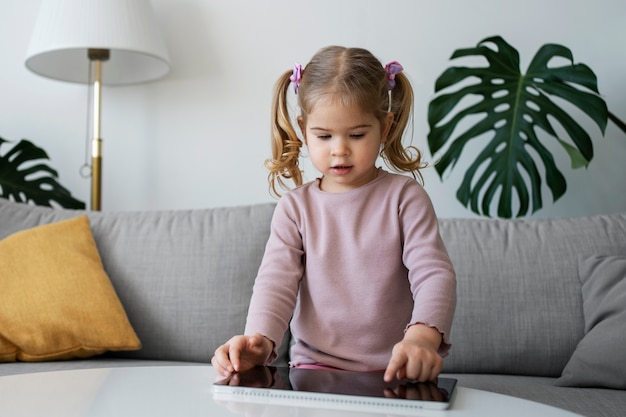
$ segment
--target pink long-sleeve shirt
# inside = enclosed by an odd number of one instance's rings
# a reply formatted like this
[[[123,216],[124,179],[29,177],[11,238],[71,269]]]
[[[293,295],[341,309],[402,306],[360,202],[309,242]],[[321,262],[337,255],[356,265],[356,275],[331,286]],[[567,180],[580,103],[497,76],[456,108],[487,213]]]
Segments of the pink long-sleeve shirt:
[[[245,330],[245,334],[262,333],[278,346],[291,319],[291,329],[295,342],[291,352],[291,365],[319,363],[347,370],[368,371],[385,369],[391,356],[392,347],[403,338],[405,329],[416,322],[437,328],[444,335],[440,353],[444,356],[449,346],[449,336],[456,303],[456,280],[454,270],[439,233],[437,219],[429,197],[421,185],[412,178],[389,173],[379,168],[379,175],[368,184],[344,193],[328,193],[320,189],[318,180],[306,184],[286,194],[277,204],[264,257],[256,278]]]

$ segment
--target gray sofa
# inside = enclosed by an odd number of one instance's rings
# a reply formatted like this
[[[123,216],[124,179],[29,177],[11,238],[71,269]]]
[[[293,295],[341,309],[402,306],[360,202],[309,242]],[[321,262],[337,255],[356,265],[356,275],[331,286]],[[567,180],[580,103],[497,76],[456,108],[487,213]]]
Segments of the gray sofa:
[[[593,256],[616,257],[618,264],[626,254],[626,213],[579,218],[531,220],[440,219],[441,233],[458,273],[458,303],[452,334],[453,347],[445,362],[444,373],[457,377],[462,386],[497,392],[554,405],[588,416],[623,416],[626,409],[624,352],[626,348],[624,321],[624,274],[612,288],[599,290],[618,297],[617,303],[594,319],[593,291],[581,284],[585,275],[602,273]],[[0,199],[0,240],[17,231],[86,214],[105,269],[142,344],[140,351],[113,352],[89,359],[34,363],[16,362],[0,364],[0,377],[21,373],[94,367],[209,363],[215,348],[232,335],[243,331],[248,302],[269,231],[274,204],[192,210],[128,212],[84,212],[31,206]],[[586,365],[584,354],[599,348],[594,359],[610,365]],[[278,362],[287,363],[286,336]]]

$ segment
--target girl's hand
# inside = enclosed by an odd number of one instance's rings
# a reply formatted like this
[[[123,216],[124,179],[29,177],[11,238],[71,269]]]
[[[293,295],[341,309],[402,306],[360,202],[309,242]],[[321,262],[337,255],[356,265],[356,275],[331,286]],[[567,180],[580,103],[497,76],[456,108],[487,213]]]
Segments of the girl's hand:
[[[212,365],[216,368],[217,373],[224,376],[228,376],[235,372],[247,370],[259,365],[264,365],[272,352],[273,348],[273,342],[261,334],[257,333],[253,335],[244,335],[234,336],[224,344],[217,348],[211,361]]]
[[[438,330],[421,324],[417,324],[410,327],[407,331],[403,340],[397,343],[392,350],[392,355],[384,375],[385,382],[391,382],[395,376],[398,379],[408,379],[423,382],[436,380],[441,371],[443,364],[443,358],[438,354],[438,349],[442,341],[442,337]]]

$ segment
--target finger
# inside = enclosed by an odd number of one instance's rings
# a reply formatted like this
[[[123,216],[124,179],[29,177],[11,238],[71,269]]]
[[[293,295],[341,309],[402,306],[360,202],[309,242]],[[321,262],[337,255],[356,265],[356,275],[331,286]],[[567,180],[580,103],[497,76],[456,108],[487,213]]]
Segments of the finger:
[[[440,357],[428,357],[409,362],[406,367],[407,378],[421,382],[433,381],[437,379],[442,367],[442,361]]]
[[[383,378],[385,382],[391,382],[394,378],[395,377],[398,370],[395,364],[389,363],[385,371]]]
[[[241,349],[237,343],[229,343],[228,352],[228,356],[232,368],[231,369],[235,372],[239,372],[241,368]]]
[[[423,382],[423,378],[421,374],[422,374],[423,369],[422,365],[420,361],[414,361],[408,362],[405,368],[406,378],[413,381]]]
[[[438,367],[434,364],[430,362],[422,362],[422,369],[420,373],[420,382],[431,382],[436,381],[440,371]]]
[[[441,366],[437,366],[437,365],[433,367],[431,371],[430,377],[428,380],[436,383],[438,377],[441,372]]]
[[[217,348],[211,361],[212,365],[215,367],[217,372],[225,376],[230,375],[234,370],[228,354],[228,345],[223,345]]]
[[[396,354],[392,353],[392,356],[385,371],[384,376],[384,380],[387,382],[391,382],[395,376],[400,379],[402,379],[405,373],[404,368],[407,359],[405,355],[401,354]]]
[[[211,360],[212,365],[215,369],[217,374],[218,374],[224,377],[228,377],[230,373],[228,371],[227,367],[221,364],[219,360],[215,357],[214,356]]]
[[[433,360],[430,363],[430,373],[428,376],[427,381],[429,381],[436,382],[438,377],[442,370],[443,364],[443,359],[439,356],[435,356]]]
[[[242,356],[248,352],[250,348],[250,343],[251,337],[247,336],[235,336],[229,340],[225,346],[227,346],[227,350],[230,363],[234,372],[238,372],[242,371]]]

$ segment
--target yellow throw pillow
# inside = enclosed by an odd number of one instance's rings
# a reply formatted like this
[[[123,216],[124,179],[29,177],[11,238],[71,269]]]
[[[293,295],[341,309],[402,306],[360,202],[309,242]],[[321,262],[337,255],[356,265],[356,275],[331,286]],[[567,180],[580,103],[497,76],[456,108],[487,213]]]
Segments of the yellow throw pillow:
[[[39,361],[84,358],[104,353],[108,350],[137,350],[141,346],[102,264],[90,227],[88,217],[84,215],[72,219],[40,226],[13,234],[0,241],[0,361]]]

